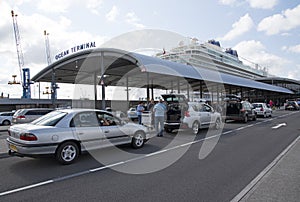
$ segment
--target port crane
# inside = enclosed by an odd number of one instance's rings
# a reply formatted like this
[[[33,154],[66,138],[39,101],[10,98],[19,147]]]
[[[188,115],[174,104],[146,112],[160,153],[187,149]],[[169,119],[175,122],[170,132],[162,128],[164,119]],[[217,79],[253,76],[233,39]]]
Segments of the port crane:
[[[55,101],[57,98],[57,89],[59,88],[55,80],[55,73],[54,69],[52,69],[52,73],[51,86],[51,90],[50,92],[48,91],[49,87],[46,87],[46,92],[42,94],[51,94],[51,96],[52,104],[55,105]],[[46,52],[47,62],[49,66],[51,63],[51,54],[50,49],[49,34],[45,29],[44,31],[45,43]]]
[[[22,98],[31,98],[31,92],[30,87],[31,83],[30,78],[30,69],[28,68],[24,68],[24,58],[22,50],[20,35],[19,29],[17,21],[17,13],[16,15],[12,9],[11,13],[13,21],[13,26],[15,39],[17,51],[18,61],[19,68],[20,72],[21,82],[23,90],[23,93]],[[15,84],[19,83],[14,80],[13,82],[8,82],[8,84]],[[13,77],[15,78],[15,74]]]

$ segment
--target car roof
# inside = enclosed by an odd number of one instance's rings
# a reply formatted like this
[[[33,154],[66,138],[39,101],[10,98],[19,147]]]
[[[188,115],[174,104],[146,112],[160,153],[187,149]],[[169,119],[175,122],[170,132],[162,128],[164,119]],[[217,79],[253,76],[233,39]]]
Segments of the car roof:
[[[18,109],[17,111],[26,110],[26,111],[39,110],[55,110],[52,108],[26,108],[22,109]]]
[[[111,113],[111,112],[104,110],[95,109],[81,108],[74,108],[70,109],[59,109],[55,111],[59,111],[69,113],[78,112],[93,111],[97,111],[102,112]]]
[[[12,111],[2,111],[4,112],[0,112],[0,114],[7,113],[16,113]]]

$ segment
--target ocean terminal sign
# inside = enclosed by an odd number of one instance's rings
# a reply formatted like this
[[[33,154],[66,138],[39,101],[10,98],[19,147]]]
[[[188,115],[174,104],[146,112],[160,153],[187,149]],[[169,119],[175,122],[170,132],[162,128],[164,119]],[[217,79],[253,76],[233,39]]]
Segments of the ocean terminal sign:
[[[95,42],[89,42],[87,43],[86,43],[79,45],[73,47],[67,50],[61,52],[56,55],[55,54],[55,59],[58,60],[70,54],[75,53],[82,50],[93,48],[97,47],[96,46]]]

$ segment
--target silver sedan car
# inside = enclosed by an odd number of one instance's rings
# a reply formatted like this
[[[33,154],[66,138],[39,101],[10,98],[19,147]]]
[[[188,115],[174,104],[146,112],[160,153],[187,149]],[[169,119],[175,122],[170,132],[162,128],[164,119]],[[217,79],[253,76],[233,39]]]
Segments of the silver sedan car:
[[[26,124],[14,125],[9,128],[9,136],[7,140],[10,155],[35,157],[48,154],[55,156],[58,161],[63,164],[70,164],[74,162],[82,151],[87,151],[116,145],[132,143],[131,144],[133,148],[141,148],[150,137],[148,130],[145,126],[132,123],[128,123],[114,116],[110,112],[94,109],[66,109],[62,110],[57,110],[45,115],[30,123]]]

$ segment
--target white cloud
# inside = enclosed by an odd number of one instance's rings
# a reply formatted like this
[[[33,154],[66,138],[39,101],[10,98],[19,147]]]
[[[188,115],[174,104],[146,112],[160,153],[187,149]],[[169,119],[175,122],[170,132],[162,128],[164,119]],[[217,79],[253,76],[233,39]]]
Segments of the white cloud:
[[[97,11],[101,8],[103,1],[104,0],[90,0],[82,1],[66,0],[60,1],[62,0],[50,0],[52,1],[46,0],[39,0],[37,4],[37,8],[40,10],[44,12],[53,13],[63,13],[67,12],[70,7],[75,5],[79,5],[81,7],[86,7],[91,12],[95,14],[99,14],[99,11]]]
[[[266,0],[268,1],[260,0],[219,0],[219,3],[224,5],[239,6],[245,4],[243,3],[248,3],[252,8],[265,9],[271,9],[278,4],[278,0]]]
[[[98,15],[99,13],[99,11],[98,11],[101,7],[103,3],[103,0],[86,0],[88,1],[83,1],[87,8],[93,13]]]
[[[111,10],[110,9],[109,13],[106,14],[106,19],[109,21],[115,21],[116,18],[119,14],[119,9],[115,6],[113,6]]]
[[[234,4],[237,0],[219,0],[219,3],[225,5],[230,5]]]
[[[245,0],[249,3],[250,7],[254,8],[265,9],[270,9],[274,7],[274,6],[278,4],[278,0],[269,0],[265,1],[261,0]]]
[[[45,12],[62,13],[66,12],[69,7],[71,6],[73,1],[71,0],[63,0],[65,1],[57,0],[50,0],[52,1],[45,0],[41,0],[37,2],[37,6],[39,10],[41,10]]]
[[[288,47],[286,46],[282,47],[282,50],[295,53],[300,53],[300,44],[297,45]]]
[[[251,29],[254,25],[254,23],[252,19],[249,15],[250,14],[246,14],[242,17],[236,22],[232,25],[232,30],[229,31],[226,35],[221,38],[221,40],[225,41],[229,41],[232,40],[237,37],[242,35]]]
[[[260,68],[266,67],[268,70],[269,74],[270,74],[283,77],[289,77],[288,72],[287,70],[289,66],[290,62],[287,60],[283,58],[273,54],[267,52],[265,46],[259,41],[251,40],[249,41],[243,41],[238,44],[234,47],[238,52],[240,59],[242,59],[245,64],[250,63],[247,61],[251,61],[252,65],[254,64],[258,64]],[[243,60],[243,58],[245,58],[248,60]]]
[[[287,77],[291,79],[299,80],[299,76],[297,75],[300,75],[300,65],[296,65],[296,68],[289,68],[287,72]]]
[[[29,67],[32,75],[34,75],[45,67],[47,62],[46,57],[44,37],[43,31],[46,30],[50,33],[49,38],[52,58],[52,62],[54,62],[54,56],[61,51],[63,51],[72,47],[92,40],[96,42],[96,46],[101,44],[108,38],[100,36],[94,36],[86,31],[71,31],[72,21],[68,18],[61,16],[57,19],[51,19],[43,15],[35,13],[31,15],[24,15],[21,11],[20,13],[16,10],[15,14],[18,14],[18,22],[24,59],[24,67]],[[16,74],[20,79],[19,67],[18,67],[16,47],[14,37],[12,25],[12,21],[9,6],[0,7],[0,18],[3,14],[3,19],[6,19],[6,23],[0,23],[0,39],[1,43],[0,50],[1,69],[2,73],[0,76],[1,83],[7,83],[12,74]]]
[[[134,12],[130,12],[126,14],[126,22],[129,24],[134,26],[135,28],[140,29],[145,28],[145,25],[141,24],[140,21],[140,20]]]
[[[300,26],[300,5],[298,5],[298,6],[292,9],[288,9],[284,11],[280,14],[276,14],[263,19],[258,25],[257,31],[264,31],[267,35],[272,35],[277,34],[281,32],[285,32],[293,29]]]

